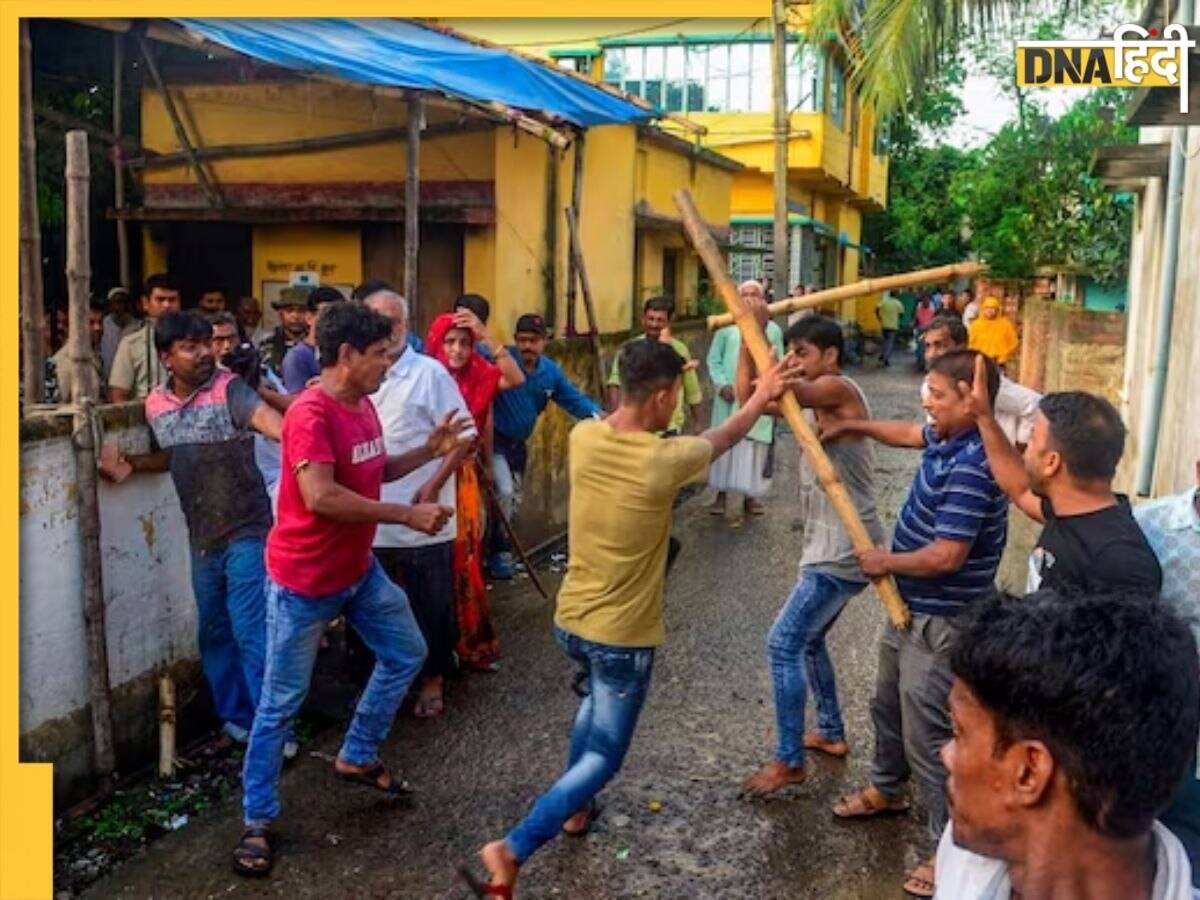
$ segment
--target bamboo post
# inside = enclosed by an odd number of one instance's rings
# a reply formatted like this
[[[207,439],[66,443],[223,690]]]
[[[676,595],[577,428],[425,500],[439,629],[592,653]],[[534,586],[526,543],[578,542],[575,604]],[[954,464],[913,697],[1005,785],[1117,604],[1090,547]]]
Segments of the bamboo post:
[[[790,120],[787,103],[786,81],[787,17],[785,0],[772,0],[773,37],[772,72],[774,168],[773,177],[773,272],[772,279],[777,300],[790,294],[789,278],[789,234],[787,193],[788,193]]]
[[[786,314],[808,308],[812,308],[885,290],[890,290],[922,284],[946,281],[961,277],[974,277],[986,271],[987,265],[976,262],[964,262],[944,266],[864,280],[771,303],[768,308],[772,316]],[[707,317],[707,326],[710,331],[735,323],[734,315],[727,313]]]
[[[89,332],[87,328],[90,287],[89,234],[89,170],[87,133],[73,130],[66,135],[67,233],[66,269],[70,315],[69,343],[75,375],[72,399],[77,408],[73,425],[83,570],[83,601],[89,665],[89,688],[93,734],[93,760],[103,793],[111,789],[115,763],[100,547],[96,427],[93,400],[95,377],[92,371]]]
[[[407,143],[406,147],[407,167],[405,184],[404,267],[404,294],[409,307],[410,320],[417,321],[419,304],[418,291],[420,187],[420,158],[423,105],[420,95],[415,92],[409,95],[407,105]]]
[[[588,321],[588,335],[591,348],[598,395],[601,399],[601,406],[604,406],[605,382],[604,371],[599,342],[596,313],[583,255],[578,221],[572,208],[567,206],[566,213],[568,224],[571,256],[574,261],[583,297],[585,311]]]
[[[161,779],[171,779],[175,773],[176,745],[176,694],[174,682],[170,674],[163,674],[159,680],[158,710],[159,716],[159,751],[158,774]]]
[[[584,132],[581,128],[577,133],[574,143],[572,194],[570,208],[577,222],[580,219],[584,154]],[[577,319],[576,298],[577,292],[575,255],[572,249],[568,254],[567,294],[567,317],[566,334],[572,337],[577,333]]]
[[[760,369],[765,369],[772,363],[772,352],[762,329],[751,310],[744,305],[725,267],[718,247],[702,220],[688,191],[681,189],[673,195],[682,214],[684,226],[695,249],[709,272],[711,278],[739,328],[743,342]],[[861,521],[850,497],[816,435],[809,425],[794,394],[786,391],[780,402],[784,417],[847,530],[856,549],[870,549],[875,545]],[[909,611],[892,579],[885,577],[872,579],[892,623],[899,629],[907,628],[911,620]]]
[[[43,317],[44,311],[40,226],[37,202],[36,167],[36,145],[32,93],[32,50],[28,18],[21,18],[20,23],[20,135],[19,265],[22,336],[22,379],[25,406],[36,404],[44,399]]]
[[[142,55],[148,70],[162,98],[164,107],[181,147],[189,155],[189,160],[201,187],[211,206],[215,208],[222,208],[224,204],[222,196],[210,179],[201,162],[196,155],[194,146],[188,136],[168,88],[162,78],[145,34],[139,34],[138,38]]]
[[[113,147],[114,207],[119,211],[125,207],[125,171],[121,139],[123,127],[122,95],[125,52],[125,34],[113,33],[113,68],[112,129],[117,141]],[[130,286],[130,265],[128,239],[128,222],[118,215],[115,222],[118,251],[118,264],[119,284],[127,290]]]

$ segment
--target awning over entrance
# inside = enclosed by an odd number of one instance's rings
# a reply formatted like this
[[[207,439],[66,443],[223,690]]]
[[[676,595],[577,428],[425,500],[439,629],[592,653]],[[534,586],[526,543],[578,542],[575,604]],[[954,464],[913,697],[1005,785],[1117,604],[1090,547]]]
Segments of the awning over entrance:
[[[538,112],[582,127],[650,121],[656,113],[556,68],[520,56],[505,49],[488,47],[414,22],[389,19],[186,19],[174,20],[201,37],[251,57],[292,70],[317,73],[359,83],[441,92],[448,96],[481,102],[497,102],[527,111]]]

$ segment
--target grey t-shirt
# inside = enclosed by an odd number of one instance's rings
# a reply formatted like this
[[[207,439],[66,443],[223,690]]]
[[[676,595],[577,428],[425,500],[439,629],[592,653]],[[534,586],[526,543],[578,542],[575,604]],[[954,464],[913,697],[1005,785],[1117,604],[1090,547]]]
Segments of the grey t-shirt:
[[[170,470],[187,524],[193,548],[203,552],[216,551],[239,539],[264,538],[272,525],[271,507],[260,471],[255,464],[253,434],[248,425],[262,400],[246,382],[229,372],[219,371],[203,386],[184,400],[174,395],[172,382],[154,389],[146,399],[146,418],[160,447],[167,452]]]

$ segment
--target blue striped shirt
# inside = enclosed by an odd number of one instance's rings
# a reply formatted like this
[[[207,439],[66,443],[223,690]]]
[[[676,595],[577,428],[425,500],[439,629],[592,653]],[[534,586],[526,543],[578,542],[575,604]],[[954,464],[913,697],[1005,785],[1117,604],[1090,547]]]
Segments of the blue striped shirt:
[[[1006,539],[1008,501],[992,475],[978,430],[973,427],[948,440],[940,440],[928,425],[925,430],[926,448],[910,491],[896,523],[892,552],[911,552],[923,548],[939,538],[970,543],[969,555],[961,568],[953,574],[939,578],[895,577],[899,590],[913,612],[950,617],[962,611],[969,602],[994,590],[994,579]]]

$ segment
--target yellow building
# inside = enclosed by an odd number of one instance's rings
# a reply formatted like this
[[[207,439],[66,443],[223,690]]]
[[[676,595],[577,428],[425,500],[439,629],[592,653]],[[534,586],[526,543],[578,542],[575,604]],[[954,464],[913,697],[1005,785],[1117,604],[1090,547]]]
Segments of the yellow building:
[[[772,134],[771,26],[767,18],[664,20],[534,20],[530,19],[452,20],[455,27],[507,47],[555,59],[561,65],[644,98],[664,110],[704,127],[703,144],[745,165],[734,177],[730,224],[732,229],[731,269],[735,278],[771,278],[774,164]],[[861,103],[847,79],[846,50],[835,36],[821,47],[803,47],[797,34],[806,22],[807,6],[792,6],[787,89],[790,118],[788,183],[791,223],[789,272],[792,284],[821,288],[857,281],[863,268],[862,217],[886,206],[888,161],[882,131],[869,104]],[[874,299],[865,299],[840,311],[875,329]]]
[[[269,301],[301,271],[346,291],[368,277],[404,284],[403,206],[406,171],[407,101],[361,86],[282,77],[277,72],[260,80],[172,84],[172,93],[193,134],[204,147],[302,142],[350,134],[385,131],[387,137],[351,146],[304,148],[258,156],[218,156],[204,163],[223,199],[223,208],[213,208],[186,160],[146,167],[142,205],[128,214],[143,223],[145,271],[170,270],[181,282],[188,299],[214,281],[232,295],[251,294]],[[422,330],[462,292],[477,292],[491,300],[496,331],[507,336],[521,313],[541,312],[560,334],[588,329],[581,299],[573,317],[567,307],[568,238],[565,210],[571,199],[576,143],[560,150],[535,135],[432,102],[427,106],[420,155],[421,232],[415,326]],[[645,298],[661,292],[694,304],[701,269],[683,234],[670,194],[679,187],[691,190],[707,223],[727,241],[733,180],[743,168],[738,162],[646,125],[604,125],[585,131],[580,234],[600,331],[630,329]],[[150,153],[183,155],[160,94],[148,88],[142,93],[141,142]]]

